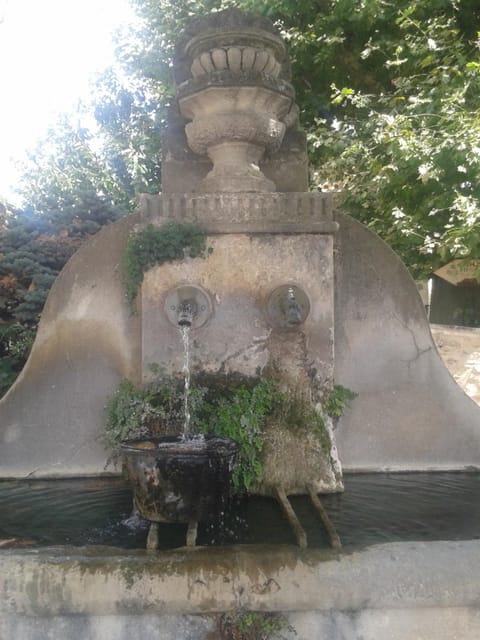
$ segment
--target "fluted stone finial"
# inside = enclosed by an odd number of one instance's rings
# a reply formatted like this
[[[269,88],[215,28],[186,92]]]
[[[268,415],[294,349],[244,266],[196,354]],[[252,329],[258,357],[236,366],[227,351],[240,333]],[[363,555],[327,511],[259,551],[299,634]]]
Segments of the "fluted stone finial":
[[[284,43],[269,21],[231,8],[199,20],[186,33],[177,51],[176,62],[177,95],[181,114],[189,121],[185,129],[188,145],[195,153],[208,156],[214,167],[196,188],[199,192],[256,192],[275,191],[275,184],[263,175],[259,167],[265,151],[274,152],[280,147],[287,127],[297,119],[293,88],[288,81],[288,64]]]

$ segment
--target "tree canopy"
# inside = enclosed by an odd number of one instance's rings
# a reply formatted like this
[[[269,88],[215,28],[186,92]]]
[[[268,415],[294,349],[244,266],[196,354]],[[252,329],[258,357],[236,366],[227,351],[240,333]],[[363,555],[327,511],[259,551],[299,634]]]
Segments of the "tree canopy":
[[[342,208],[376,232],[398,252],[414,276],[423,276],[455,257],[480,258],[480,114],[477,103],[480,90],[480,8],[476,0],[236,0],[131,0],[140,20],[118,35],[117,62],[95,79],[90,102],[78,112],[66,117],[31,151],[21,187],[24,203],[20,208],[4,206],[0,216],[0,383],[6,389],[22,364],[52,280],[78,245],[103,225],[134,209],[139,192],[159,192],[161,172],[161,134],[169,104],[174,100],[171,67],[173,47],[188,18],[232,6],[269,16],[277,25],[288,45],[301,122],[308,135],[312,189],[334,190]]]

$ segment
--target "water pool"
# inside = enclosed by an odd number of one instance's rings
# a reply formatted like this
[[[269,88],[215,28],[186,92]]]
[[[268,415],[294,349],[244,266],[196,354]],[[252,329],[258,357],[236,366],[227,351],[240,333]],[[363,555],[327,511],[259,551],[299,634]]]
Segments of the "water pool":
[[[345,474],[345,493],[321,496],[322,502],[338,532],[344,547],[366,546],[382,542],[480,539],[480,473],[405,473],[379,474]],[[97,478],[93,479],[71,479],[6,481],[0,482],[0,539],[17,538],[37,546],[62,545],[108,545],[126,549],[145,547],[149,523],[131,514],[132,492],[122,478]],[[261,497],[250,497],[235,501],[221,522],[199,524],[198,545],[245,543],[250,544],[295,544],[295,539],[275,500]],[[326,534],[307,497],[293,495],[290,500],[307,534],[310,548],[329,547]],[[184,545],[186,525],[160,524],[160,548],[167,549]]]

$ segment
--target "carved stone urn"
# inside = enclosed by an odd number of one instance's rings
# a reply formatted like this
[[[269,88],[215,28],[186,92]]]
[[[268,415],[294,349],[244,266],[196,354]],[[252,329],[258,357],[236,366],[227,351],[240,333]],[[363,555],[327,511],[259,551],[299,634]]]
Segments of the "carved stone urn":
[[[275,184],[264,176],[259,166],[265,152],[273,153],[281,145],[286,128],[296,120],[293,86],[281,75],[286,76],[283,66],[286,60],[285,46],[278,35],[265,27],[258,19],[233,9],[223,12],[218,24],[211,24],[198,35],[194,35],[183,44],[183,52],[188,78],[179,83],[177,92],[180,112],[189,121],[185,130],[189,146],[196,153],[208,156],[214,166],[196,190],[203,192],[256,192],[275,191]]]

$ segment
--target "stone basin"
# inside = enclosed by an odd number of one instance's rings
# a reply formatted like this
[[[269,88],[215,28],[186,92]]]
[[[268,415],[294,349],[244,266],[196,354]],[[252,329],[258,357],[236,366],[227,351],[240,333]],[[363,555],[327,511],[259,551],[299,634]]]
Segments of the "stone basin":
[[[225,505],[229,497],[231,476],[238,447],[236,443],[226,438],[209,436],[184,439],[180,436],[168,436],[159,438],[148,438],[124,441],[120,446],[125,462],[128,477],[134,492],[134,506],[142,517],[153,522],[187,522],[204,520],[215,517]]]

